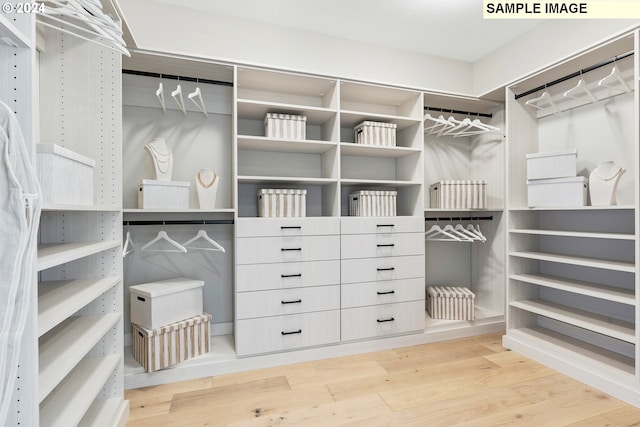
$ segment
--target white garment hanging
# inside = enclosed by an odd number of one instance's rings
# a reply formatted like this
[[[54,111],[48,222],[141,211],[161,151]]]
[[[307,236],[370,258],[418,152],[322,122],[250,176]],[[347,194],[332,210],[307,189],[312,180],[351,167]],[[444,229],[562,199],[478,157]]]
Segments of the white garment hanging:
[[[0,101],[0,151],[2,155],[0,162],[0,234],[0,275],[3,279],[0,283],[0,425],[5,425],[16,380],[23,334],[30,305],[35,276],[33,262],[36,257],[36,237],[40,216],[40,189],[34,169],[31,163],[22,133],[13,111],[5,104]]]

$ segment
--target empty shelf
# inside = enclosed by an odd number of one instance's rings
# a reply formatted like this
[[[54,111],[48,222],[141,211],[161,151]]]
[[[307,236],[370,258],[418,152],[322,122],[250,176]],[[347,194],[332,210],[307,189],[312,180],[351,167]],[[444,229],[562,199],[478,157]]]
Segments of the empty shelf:
[[[629,305],[635,306],[635,295],[633,290],[629,290],[587,282],[557,277],[538,274],[516,274],[509,277],[512,279],[533,284],[597,298],[603,299]]]
[[[81,360],[103,337],[118,321],[122,317],[119,313],[103,315],[74,317],[61,325],[40,340],[39,357],[39,401],[43,401],[47,396]]]
[[[40,405],[40,425],[44,427],[63,427],[74,426],[78,424],[118,365],[121,360],[121,355],[111,355],[109,356],[83,359],[49,396]]]
[[[342,142],[341,145],[341,154],[345,155],[390,158],[394,158],[403,157],[421,152],[421,150],[417,148],[413,148],[398,146],[376,146],[364,144],[346,143]]]
[[[574,265],[613,270],[627,272],[635,272],[635,267],[633,263],[626,262],[584,257],[548,253],[532,252],[511,252],[509,256],[512,256],[543,261],[547,261]]]
[[[332,149],[337,147],[337,143],[333,142],[312,140],[296,140],[272,138],[257,136],[238,136],[238,150],[246,150],[269,151],[291,153],[320,154],[327,152]]]
[[[46,244],[38,246],[37,267],[37,271],[41,271],[50,268],[107,250],[120,246],[120,242],[116,241],[104,241],[102,242],[81,242],[57,244]]]
[[[103,293],[114,286],[120,281],[120,277],[107,277],[107,278],[88,280],[53,281],[39,283],[38,314],[38,336],[41,336],[50,330]]]
[[[119,416],[126,407],[126,405],[122,397],[118,397],[102,400],[96,400],[87,411],[77,427],[110,427],[114,425],[120,425],[117,423]]]
[[[510,306],[553,319],[601,334],[627,342],[631,343],[635,343],[635,334],[634,325],[631,323],[597,314],[571,307],[556,304],[545,301],[537,300],[510,301]]]
[[[635,240],[635,234],[611,233],[583,232],[571,231],[551,230],[529,229],[512,229],[509,233],[514,233],[534,235],[554,236],[571,237],[593,238],[598,239],[628,240]]]

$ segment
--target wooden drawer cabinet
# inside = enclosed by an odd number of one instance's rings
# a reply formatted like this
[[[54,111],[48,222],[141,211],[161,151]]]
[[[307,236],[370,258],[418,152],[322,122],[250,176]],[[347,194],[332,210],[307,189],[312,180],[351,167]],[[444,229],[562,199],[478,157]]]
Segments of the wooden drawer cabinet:
[[[347,341],[416,332],[423,332],[425,324],[424,301],[414,301],[409,302],[342,309],[341,314],[341,336],[343,341]]]
[[[403,302],[420,300],[424,300],[425,296],[425,284],[423,278],[412,278],[414,279],[395,280],[371,282],[345,284],[341,286],[341,304],[342,308],[346,308]]]
[[[246,264],[237,266],[236,285],[236,291],[241,292],[274,289],[296,288],[326,285],[340,285],[340,260],[336,260],[263,264]]]
[[[246,264],[290,262],[339,259],[340,241],[340,235],[321,236],[302,236],[268,237],[237,238],[237,264]]]
[[[275,236],[328,235],[340,235],[340,223],[338,218],[332,218],[312,217],[308,218],[238,218],[236,232],[238,237],[260,237]]]
[[[237,320],[236,325],[236,351],[239,356],[243,356],[289,350],[307,347],[332,344],[340,341],[340,310],[318,312],[262,318]]]
[[[341,235],[341,258],[344,259],[397,256],[414,255],[424,255],[425,246],[424,241],[424,237],[422,233],[395,233],[389,234],[380,233],[376,234],[365,234]]]
[[[341,219],[341,234],[387,234],[400,233],[415,232],[424,233],[424,218],[420,217],[374,217],[370,218],[364,217],[346,217]]]
[[[285,315],[319,311],[336,310],[340,308],[340,285],[326,286],[302,288],[248,292],[239,293],[236,297],[237,305],[236,315],[238,319],[243,319]]]
[[[415,255],[413,256],[351,259],[341,261],[341,284],[352,283],[393,280],[424,277],[425,261],[424,255]]]

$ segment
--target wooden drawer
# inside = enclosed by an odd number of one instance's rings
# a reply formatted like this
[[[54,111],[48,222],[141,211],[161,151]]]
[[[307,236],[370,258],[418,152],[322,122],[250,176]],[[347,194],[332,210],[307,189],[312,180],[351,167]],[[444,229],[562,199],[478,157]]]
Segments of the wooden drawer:
[[[272,316],[277,316],[340,309],[340,285],[290,289],[237,293],[236,298],[236,313],[237,319],[245,319]]]
[[[340,225],[339,218],[329,217],[311,217],[307,218],[238,218],[237,221],[236,233],[237,237],[254,237],[304,235],[338,235],[340,232]]]
[[[239,356],[243,356],[331,344],[339,342],[340,338],[340,310],[327,311],[274,317],[240,320],[236,322],[235,334],[236,338],[236,351]]]
[[[421,300],[425,300],[425,282],[423,278],[410,279],[385,281],[358,283],[346,284],[341,287],[341,308],[347,308],[403,302]]]
[[[341,310],[341,335],[343,341],[347,341],[416,332],[423,332],[425,325],[425,306],[424,301],[409,302],[354,308]]]
[[[365,234],[341,235],[341,259],[379,257],[399,256],[414,255],[424,255],[425,248],[424,237],[424,233],[394,233],[390,234]]]
[[[242,292],[275,289],[296,288],[340,284],[340,260],[335,260],[323,261],[295,262],[265,264],[252,264],[238,265],[236,275],[236,292]]]
[[[236,239],[237,244],[236,259],[237,264],[246,264],[307,261],[340,259],[340,235],[331,235],[329,236],[303,236],[269,237],[241,238]]]
[[[341,234],[387,234],[398,233],[417,232],[424,233],[424,217],[397,217],[345,217],[341,218]]]
[[[341,261],[341,280],[342,284],[351,283],[382,281],[415,278],[424,278],[425,270],[425,258],[422,254],[412,256],[351,259]]]

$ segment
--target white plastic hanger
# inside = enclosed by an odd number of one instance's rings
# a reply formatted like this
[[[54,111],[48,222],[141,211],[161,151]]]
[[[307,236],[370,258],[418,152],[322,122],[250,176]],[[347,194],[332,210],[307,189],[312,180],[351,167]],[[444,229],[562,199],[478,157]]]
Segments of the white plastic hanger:
[[[466,229],[460,224],[457,224],[454,228],[455,230],[469,238],[474,241],[480,241],[481,239],[477,234]]]
[[[455,134],[454,133],[454,138],[482,134],[490,132],[492,130],[488,126],[483,123],[478,119],[474,119],[472,122],[469,118],[468,124],[467,128],[462,129]]]
[[[453,124],[453,126],[449,128],[443,128],[438,132],[437,136],[450,135],[457,133],[460,130],[467,127],[469,125],[463,120],[461,121],[456,119],[452,116],[450,116],[447,120]]]
[[[178,82],[178,84],[176,88],[171,94],[171,95],[174,99],[185,116],[187,115],[187,113],[182,93],[182,89],[180,84]]]
[[[467,230],[477,235],[481,241],[486,242],[487,238],[483,235],[480,229],[479,224],[474,228],[473,224],[469,224],[467,227]]]
[[[429,134],[433,134],[438,131],[440,127],[450,128],[455,126],[455,124],[447,120],[441,115],[436,118],[432,116],[428,113],[426,113],[423,120],[429,120],[435,122],[435,124],[431,126],[425,128],[424,131]]]
[[[440,241],[462,241],[455,233],[451,233],[447,230],[443,229],[438,225],[434,224],[425,234],[427,240]]]
[[[156,95],[162,108],[163,113],[166,113],[166,106],[165,102],[163,85],[162,80],[159,84],[158,88],[156,91]]]
[[[195,237],[182,244],[185,248],[192,249],[214,251],[219,251],[225,253],[225,249],[218,243],[214,240],[210,238],[204,229],[200,229]],[[192,246],[192,244],[201,239],[206,242],[212,246]]]
[[[197,86],[194,92],[188,94],[188,98],[192,101],[201,112],[203,112],[206,117],[208,117],[208,113],[206,110],[202,96],[201,91],[199,86]]]
[[[565,97],[593,102],[598,102],[598,100],[592,93],[588,88],[586,82],[581,76],[576,86],[564,92],[564,97]],[[586,94],[586,98],[585,96],[575,95],[582,93]]]
[[[133,244],[130,231],[127,229],[126,235],[125,242],[123,246],[122,256],[123,258],[127,255],[131,253],[135,250],[135,248]]]
[[[610,74],[602,79],[598,82],[598,86],[602,86],[614,89],[619,90],[626,93],[633,91],[632,90],[625,81],[621,77],[619,69],[614,60],[614,65]],[[618,87],[611,83],[612,79],[618,82],[622,88]]]
[[[470,242],[474,240],[467,235],[455,229],[453,225],[452,224],[448,224],[444,227],[443,231],[451,233],[458,237],[458,241],[466,242]]]
[[[553,102],[549,93],[545,87],[545,89],[541,96],[526,101],[525,105],[541,110],[547,108],[547,106],[550,106],[555,114],[559,113],[557,107],[554,102]]]
[[[165,231],[161,230],[154,239],[149,242],[142,247],[140,251],[166,252],[177,252],[186,253],[187,249],[182,245],[169,237]],[[164,248],[153,249],[152,246],[159,242],[163,241],[169,243],[173,248],[164,249]]]

